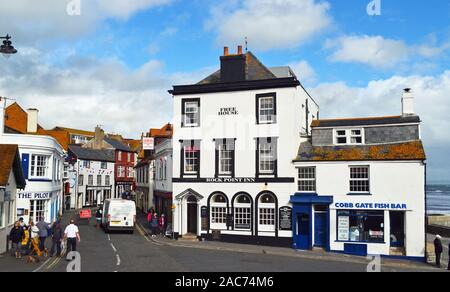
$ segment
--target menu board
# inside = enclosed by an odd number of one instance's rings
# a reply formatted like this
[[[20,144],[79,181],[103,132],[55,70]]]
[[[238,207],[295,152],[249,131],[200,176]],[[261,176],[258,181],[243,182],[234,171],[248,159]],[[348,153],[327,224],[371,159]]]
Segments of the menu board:
[[[350,218],[347,216],[339,216],[338,219],[338,240],[341,241],[349,241],[349,236]]]
[[[290,231],[292,230],[292,208],[290,207],[281,207],[279,211],[279,230]]]

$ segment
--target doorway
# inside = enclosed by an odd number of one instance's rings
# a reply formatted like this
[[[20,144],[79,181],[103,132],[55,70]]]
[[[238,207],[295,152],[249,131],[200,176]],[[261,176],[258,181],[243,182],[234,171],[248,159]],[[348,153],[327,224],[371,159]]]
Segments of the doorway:
[[[390,214],[390,241],[391,247],[402,248],[405,246],[405,212],[391,211]]]
[[[307,250],[310,249],[310,214],[308,213],[298,213],[297,216],[296,232],[295,241],[297,249]]]
[[[197,234],[198,229],[198,206],[196,197],[192,196],[190,196],[187,200],[187,218],[188,216],[187,232],[191,234]]]

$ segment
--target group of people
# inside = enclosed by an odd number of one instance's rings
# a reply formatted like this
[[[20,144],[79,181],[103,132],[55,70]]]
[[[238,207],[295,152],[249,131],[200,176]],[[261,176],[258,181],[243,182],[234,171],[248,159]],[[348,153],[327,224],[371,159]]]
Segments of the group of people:
[[[164,235],[165,231],[166,223],[166,219],[164,214],[159,215],[153,208],[149,210],[148,209],[147,221],[151,228],[152,233],[152,237],[156,237],[158,235]]]
[[[442,238],[440,235],[436,235],[435,241],[434,241],[436,260],[436,266],[439,268],[441,268],[441,261],[443,250]],[[449,248],[449,252],[448,253],[449,257],[449,261],[448,265],[447,270],[450,270],[450,243],[448,247]]]
[[[67,240],[68,246],[68,251],[76,251],[76,240],[80,240],[78,228],[74,225],[74,221],[72,220],[70,225],[67,226],[64,233],[61,224],[60,219],[52,224],[45,222],[43,218],[40,218],[38,223],[35,224],[31,219],[28,223],[28,225],[24,223],[24,219],[20,218],[14,225],[10,232],[9,239],[12,245],[11,254],[18,259],[25,255],[28,256],[36,256],[40,258],[44,254],[46,257],[61,256],[62,248],[61,244],[65,240]],[[52,241],[52,246],[49,253],[46,247],[46,240],[50,237]],[[73,243],[74,239],[75,237],[75,246]],[[75,230],[75,235],[72,231]]]

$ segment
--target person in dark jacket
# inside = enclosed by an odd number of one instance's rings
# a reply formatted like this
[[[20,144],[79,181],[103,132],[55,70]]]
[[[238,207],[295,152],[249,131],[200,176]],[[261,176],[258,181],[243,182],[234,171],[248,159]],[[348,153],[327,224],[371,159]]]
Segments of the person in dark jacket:
[[[55,254],[55,249],[56,251],[56,256],[59,257],[61,256],[61,244],[63,237],[63,231],[60,223],[55,223],[55,224],[52,229],[52,247],[50,253],[50,257],[53,257]]]
[[[96,213],[96,226],[98,230],[101,227],[103,210],[100,206]]]
[[[441,256],[443,251],[442,240],[441,242],[441,237],[440,235],[436,235],[436,238],[434,242],[435,250],[436,262],[436,266],[439,268],[441,268]]]
[[[19,222],[15,222],[15,224],[13,228],[10,232],[9,239],[11,240],[12,244],[12,252],[13,250],[16,258],[17,259],[21,258],[21,253],[19,248],[19,244],[22,240],[23,230],[23,228],[21,227]]]
[[[39,247],[41,251],[45,251],[45,242],[47,238],[49,235],[50,224],[45,222],[44,219],[45,218],[40,218],[39,222],[36,225],[36,226],[39,230]]]
[[[159,231],[159,218],[157,213],[155,212],[153,215],[151,223],[152,233],[152,237],[156,237]]]

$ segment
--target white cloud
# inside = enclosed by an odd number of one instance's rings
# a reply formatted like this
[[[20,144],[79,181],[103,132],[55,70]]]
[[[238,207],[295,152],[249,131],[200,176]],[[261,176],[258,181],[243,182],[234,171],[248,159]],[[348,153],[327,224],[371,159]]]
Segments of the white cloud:
[[[15,58],[6,59],[0,58],[0,66],[5,69],[0,76],[0,95],[15,98],[23,108],[35,107],[40,110],[40,123],[48,129],[58,125],[91,130],[98,124],[104,125],[105,129],[110,132],[116,132],[131,137],[139,137],[141,132],[146,131],[151,127],[159,127],[172,119],[172,98],[167,92],[173,84],[179,81],[191,79],[190,74],[166,74],[162,63],[156,60],[150,60],[139,68],[132,70],[120,61],[116,59],[99,60],[92,58],[83,58],[71,57],[57,66],[45,63],[46,55],[34,49],[23,48]]]
[[[329,60],[333,62],[351,62],[367,64],[374,67],[390,67],[394,66],[400,62],[405,60],[409,57],[411,50],[404,42],[396,40],[386,39],[381,36],[372,36],[364,35],[362,36],[346,36],[333,40],[328,40],[325,45],[325,48],[335,50],[329,58]]]
[[[243,44],[245,37],[248,37],[250,48],[262,50],[295,48],[306,42],[325,29],[331,24],[332,20],[328,12],[331,6],[326,2],[320,2],[313,0],[244,0],[242,1],[231,1],[224,5],[215,6],[211,12],[211,18],[206,24],[207,29],[214,30],[217,34],[217,42],[221,45],[230,45]]]
[[[54,38],[75,38],[83,34],[92,32],[101,21],[110,18],[125,20],[134,14],[143,10],[170,3],[173,0],[136,0],[132,1],[118,0],[80,0],[81,6],[81,15],[77,16],[70,16],[67,12],[67,6],[72,0],[16,0],[12,1],[0,1],[0,26],[4,34],[8,33],[13,35],[14,41],[23,44],[28,44],[43,40]]]
[[[321,106],[321,114],[322,118],[330,118],[401,115],[401,100],[402,90],[408,87],[413,88],[415,97],[415,105],[416,111],[421,117],[423,121],[422,135],[426,144],[435,146],[442,145],[448,145],[450,142],[450,136],[446,135],[450,126],[450,117],[448,113],[450,110],[450,100],[447,98],[450,91],[450,71],[445,71],[441,75],[435,76],[418,76],[420,75],[402,77],[397,75],[387,79],[369,82],[366,87],[352,87],[342,82],[334,83],[323,83],[310,90],[311,95],[318,101]]]
[[[317,75],[315,71],[307,61],[303,60],[298,62],[289,64],[289,65],[296,75],[299,80],[305,85],[310,85],[316,82],[317,80]]]

